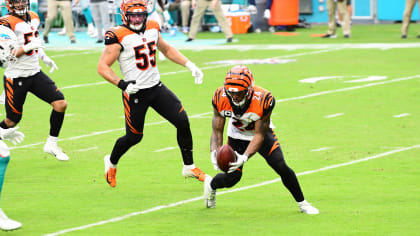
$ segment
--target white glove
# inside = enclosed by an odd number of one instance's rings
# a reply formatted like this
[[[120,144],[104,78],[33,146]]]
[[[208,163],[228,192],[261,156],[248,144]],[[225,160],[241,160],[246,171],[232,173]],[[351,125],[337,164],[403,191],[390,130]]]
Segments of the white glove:
[[[51,73],[55,72],[54,71],[54,70],[58,70],[58,68],[54,61],[52,59],[45,55],[46,56],[44,56],[41,58],[44,63],[48,66],[51,67],[50,72]]]
[[[222,170],[218,167],[217,160],[216,155],[217,157],[217,151],[215,150],[211,152],[211,161],[215,170],[218,171]]]
[[[242,155],[238,153],[235,150],[236,158],[237,156],[237,161],[235,162],[230,163],[230,167],[231,166],[228,171],[228,173],[234,172],[237,168],[241,167],[248,159],[248,156],[244,154],[245,155]]]
[[[130,83],[125,90],[126,93],[130,95],[137,93],[141,88],[139,84],[135,83]]]
[[[0,138],[4,140],[8,140],[12,142],[14,145],[18,144],[22,142],[24,138],[24,134],[21,132],[20,132],[16,130],[20,128],[18,127],[4,129],[0,127]]]
[[[163,10],[163,15],[165,22],[169,22],[171,19],[171,17],[168,11],[166,9],[164,12]]]
[[[257,9],[255,5],[249,5],[248,8],[248,12],[251,14],[257,14]]]
[[[32,50],[40,48],[44,48],[42,40],[40,38],[34,37],[34,39],[33,37],[29,43],[22,46],[22,48],[24,51],[26,53]]]
[[[192,72],[192,76],[195,77],[195,83],[198,84],[202,84],[203,80],[203,73],[195,64],[190,61],[186,61],[188,62],[184,65]]]
[[[264,14],[264,16],[263,17],[268,20],[268,18],[269,20],[271,16],[271,12],[270,9],[265,9]]]

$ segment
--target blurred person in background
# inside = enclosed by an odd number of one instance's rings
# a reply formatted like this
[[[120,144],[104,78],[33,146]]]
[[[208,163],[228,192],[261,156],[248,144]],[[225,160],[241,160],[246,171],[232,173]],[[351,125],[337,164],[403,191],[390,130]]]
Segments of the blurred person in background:
[[[230,26],[224,14],[222,9],[221,0],[210,0],[212,1],[204,0],[192,0],[192,8],[195,10],[192,17],[190,31],[186,42],[190,42],[195,39],[201,23],[201,21],[208,7],[211,9],[226,38],[227,42],[230,43],[233,41],[233,34],[231,30]]]
[[[347,1],[345,0],[327,0],[328,18],[328,29],[327,34],[326,34],[321,37],[326,38],[335,38],[337,37],[336,32],[337,25],[336,18],[336,14],[337,8],[343,18],[342,27],[342,31],[345,39],[346,38],[350,38],[351,34],[350,18],[349,13],[347,7]]]
[[[74,8],[75,7],[79,4],[82,11],[84,17],[85,17],[87,25],[87,33],[91,38],[97,37],[97,33],[98,33],[94,26],[93,22],[92,15],[89,4],[89,0],[80,0],[74,0],[72,7]],[[57,34],[60,35],[65,35],[66,33],[65,27],[63,27],[61,31]]]
[[[48,7],[47,18],[45,23],[45,27],[43,33],[43,38],[45,43],[49,43],[49,40],[48,35],[50,32],[54,21],[57,17],[58,13],[58,9],[60,8],[64,23],[64,26],[66,30],[66,34],[69,38],[71,43],[76,43],[76,40],[74,31],[74,24],[72,14],[72,4],[71,0],[47,0]]]
[[[96,43],[103,43],[104,41],[104,36],[105,30],[109,29],[111,27],[111,23],[109,13],[108,1],[106,0],[90,0],[90,6],[92,14],[93,20],[97,29],[97,39]]]
[[[419,0],[406,0],[405,10],[404,10],[402,27],[401,30],[401,34],[402,32],[401,38],[403,39],[407,38],[408,29],[410,22],[413,9],[418,1]],[[416,38],[420,38],[420,30],[419,33]],[[419,12],[420,10],[420,4],[419,6]]]

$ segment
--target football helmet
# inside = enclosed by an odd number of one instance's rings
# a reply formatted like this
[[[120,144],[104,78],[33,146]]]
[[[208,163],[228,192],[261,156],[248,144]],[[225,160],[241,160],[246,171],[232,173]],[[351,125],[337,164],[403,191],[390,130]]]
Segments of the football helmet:
[[[225,92],[228,96],[230,101],[237,107],[243,107],[246,103],[250,99],[252,95],[254,79],[252,73],[248,67],[241,65],[237,65],[239,66],[235,66],[229,70],[225,78],[224,87]]]
[[[9,28],[5,26],[1,25],[0,26],[0,62],[2,67],[9,67],[13,65],[17,60],[16,54],[17,50],[13,50],[18,48],[17,38],[14,32]]]
[[[147,5],[146,1],[142,0],[122,0],[121,7],[121,13],[122,19],[125,25],[126,25],[131,29],[135,31],[137,31],[144,32],[144,31],[146,27],[146,23],[148,14],[147,9]]]
[[[5,0],[6,5],[9,12],[9,13],[14,14],[18,16],[22,16],[26,15],[30,8],[30,1],[28,0]]]

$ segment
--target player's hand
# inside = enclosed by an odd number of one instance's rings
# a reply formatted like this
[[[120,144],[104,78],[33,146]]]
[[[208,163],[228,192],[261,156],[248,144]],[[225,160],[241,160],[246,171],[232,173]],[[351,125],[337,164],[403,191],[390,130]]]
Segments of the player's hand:
[[[269,20],[271,16],[271,12],[270,9],[265,9],[264,14],[264,18],[268,20],[268,18]]]
[[[244,154],[242,155],[238,153],[235,150],[236,158],[237,156],[237,161],[235,162],[230,163],[230,167],[231,166],[228,171],[228,173],[234,172],[237,168],[241,167],[248,159],[248,156]]]
[[[192,72],[192,76],[195,77],[195,83],[198,84],[202,84],[203,80],[203,73],[195,64],[188,60],[185,66]]]
[[[14,145],[18,144],[22,142],[24,138],[24,134],[21,132],[20,132],[16,130],[20,128],[18,127],[13,127],[15,128],[10,128],[6,129],[0,128],[0,138],[4,140],[8,140],[12,142]]]
[[[137,93],[141,88],[139,84],[135,83],[129,83],[126,89],[125,90],[126,93],[130,95]]]
[[[51,68],[50,71],[51,74],[52,72],[53,74],[54,70],[58,70],[58,68],[56,64],[52,59],[45,55],[46,56],[42,57],[42,61],[48,66]]]
[[[26,53],[32,50],[40,48],[44,48],[44,47],[43,43],[41,39],[37,37],[33,37],[29,43],[22,46],[22,48],[24,51]]]
[[[215,170],[218,171],[220,171],[220,169],[217,163],[217,159],[216,157],[217,155],[217,151],[215,150],[214,149],[211,153],[211,161]]]
[[[257,14],[257,9],[255,5],[249,5],[248,8],[247,7],[249,13],[252,14]]]

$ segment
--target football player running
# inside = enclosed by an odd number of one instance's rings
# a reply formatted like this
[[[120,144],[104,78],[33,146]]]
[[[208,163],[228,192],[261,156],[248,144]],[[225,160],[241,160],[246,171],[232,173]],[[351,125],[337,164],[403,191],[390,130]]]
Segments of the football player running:
[[[261,155],[275,172],[280,175],[284,185],[291,193],[298,204],[301,212],[308,214],[319,214],[318,210],[305,200],[296,176],[293,170],[286,164],[277,138],[272,129],[270,116],[275,105],[275,100],[272,94],[268,91],[260,87],[254,85],[254,79],[250,70],[245,66],[235,66],[228,71],[225,79],[224,86],[217,89],[214,94],[212,102],[213,106],[212,132],[211,139],[211,159],[215,169],[219,170],[216,158],[216,151],[223,145],[223,134],[226,117],[230,118],[227,131],[228,139],[228,143],[235,151],[237,157],[237,161],[230,164],[230,168],[227,173],[219,173],[213,178],[206,175],[204,183],[204,197],[206,208],[214,208],[216,203],[216,190],[222,188],[231,188],[240,181],[243,171],[243,166],[247,161],[251,157],[257,152]]]
[[[194,177],[204,182],[205,173],[194,165],[192,152],[193,146],[191,131],[187,114],[177,96],[161,82],[156,60],[156,50],[159,49],[168,58],[176,63],[187,67],[195,78],[195,83],[202,84],[203,74],[199,68],[176,49],[163,40],[159,31],[159,26],[157,22],[152,20],[147,20],[147,6],[144,0],[123,0],[121,6],[121,13],[124,24],[110,29],[105,35],[105,47],[98,64],[98,73],[108,81],[122,90],[122,98],[124,106],[126,134],[117,140],[110,155],[106,155],[104,159],[105,165],[105,179],[111,187],[116,187],[116,167],[121,156],[131,147],[140,142],[143,136],[144,121],[147,110],[150,106],[158,113],[176,127],[178,144],[181,151],[184,165],[182,172],[183,177]],[[111,67],[117,59],[124,79],[117,76]]]
[[[17,38],[18,46],[14,53],[18,59],[12,66],[8,66],[4,73],[4,87],[6,94],[5,98],[6,118],[0,123],[0,127],[4,129],[16,126],[20,121],[22,117],[23,107],[28,92],[30,92],[42,100],[50,104],[53,109],[50,116],[50,134],[43,148],[44,152],[51,154],[61,161],[67,161],[69,158],[57,145],[58,136],[62,126],[67,103],[62,93],[55,84],[41,69],[39,62],[40,58],[47,66],[51,67],[50,74],[58,68],[53,60],[48,57],[44,51],[42,40],[40,39],[38,30],[40,23],[39,17],[35,12],[29,11],[29,0],[6,0],[6,5],[10,13],[0,18],[0,24],[13,30]]]

